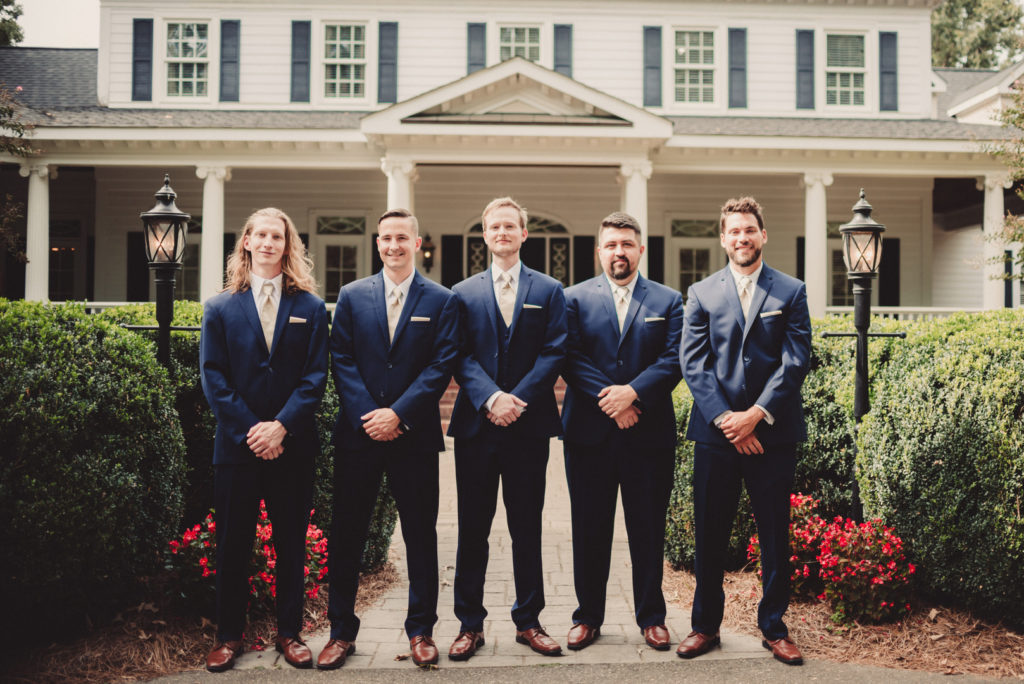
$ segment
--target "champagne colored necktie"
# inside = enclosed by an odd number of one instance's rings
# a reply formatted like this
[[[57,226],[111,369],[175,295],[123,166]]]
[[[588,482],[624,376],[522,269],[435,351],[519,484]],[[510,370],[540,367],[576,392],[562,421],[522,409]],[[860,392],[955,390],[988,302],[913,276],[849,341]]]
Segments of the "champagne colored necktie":
[[[620,332],[622,331],[628,309],[629,301],[629,288],[624,286],[620,286],[616,288],[616,310]]]
[[[504,283],[499,289],[499,308],[506,327],[510,327],[512,321],[515,303],[515,294],[512,285],[512,277],[507,274],[503,274],[498,278]]]
[[[752,282],[750,276],[742,276],[739,282],[739,297],[745,320],[747,318],[752,298]]]
[[[393,341],[394,336],[402,310],[403,292],[396,287],[392,292],[390,296],[390,302],[387,313],[389,333],[389,341]]]
[[[261,290],[263,301],[260,311],[260,319],[264,334],[268,353],[271,349],[274,335],[276,311],[273,298],[274,288],[273,282],[264,282]]]

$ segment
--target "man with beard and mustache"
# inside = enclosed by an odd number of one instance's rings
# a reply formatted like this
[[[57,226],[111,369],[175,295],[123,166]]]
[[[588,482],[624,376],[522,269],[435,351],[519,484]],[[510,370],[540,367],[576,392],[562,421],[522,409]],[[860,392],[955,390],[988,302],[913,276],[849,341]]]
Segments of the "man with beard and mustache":
[[[695,400],[686,436],[694,442],[695,592],[691,617],[692,631],[676,651],[682,659],[701,655],[720,643],[719,630],[724,608],[723,573],[732,522],[736,514],[741,483],[745,485],[751,501],[761,544],[763,596],[758,609],[757,623],[764,637],[763,644],[784,664],[802,664],[802,658],[783,621],[790,597],[789,500],[794,478],[796,443],[807,438],[801,400],[801,386],[810,366],[811,330],[804,283],[764,264],[761,253],[767,238],[760,206],[751,196],[727,201],[720,211],[720,241],[729,259],[729,266],[688,288],[681,356],[683,375]]]
[[[361,559],[383,472],[387,472],[389,488],[397,506],[406,552],[409,580],[408,614],[404,625],[415,665],[436,664],[439,655],[432,639],[439,589],[436,525],[439,502],[438,453],[445,450],[438,403],[449,382],[457,350],[457,306],[451,291],[417,273],[414,263],[421,244],[416,217],[403,208],[385,212],[378,221],[377,248],[383,264],[382,272],[346,285],[339,293],[330,340],[332,368],[340,406],[334,433],[335,452],[332,533],[329,538],[329,598],[330,640],[317,658],[319,669],[337,669],[354,650],[360,622],[354,611]]]
[[[678,357],[683,315],[680,292],[643,278],[637,271],[643,248],[639,223],[629,214],[617,212],[606,217],[599,228],[597,253],[604,273],[566,290],[570,349],[563,374],[567,383],[563,414],[566,471],[571,501],[574,580],[578,603],[568,637],[568,649],[585,649],[599,636],[604,614],[617,498],[620,488],[632,563],[635,618],[647,644],[658,650],[670,649],[670,636],[665,626],[666,606],[662,591],[664,532],[675,459],[676,425],[671,393],[681,379]]]

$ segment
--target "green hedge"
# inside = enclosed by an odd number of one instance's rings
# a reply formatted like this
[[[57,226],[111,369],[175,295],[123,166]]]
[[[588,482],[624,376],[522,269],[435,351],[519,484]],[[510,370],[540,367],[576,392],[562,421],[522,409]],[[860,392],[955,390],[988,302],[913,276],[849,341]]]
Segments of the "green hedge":
[[[42,624],[60,636],[84,627],[86,614],[109,611],[111,598],[132,600],[138,579],[158,569],[168,540],[175,534],[181,517],[185,446],[173,404],[173,387],[144,340],[101,319],[87,315],[81,307],[0,300],[0,453],[0,574],[0,618],[5,638],[24,634]]]
[[[187,447],[188,481],[186,492],[184,526],[190,526],[201,521],[213,504],[213,441],[216,424],[202,391],[198,364],[199,350],[199,332],[173,332],[171,338],[171,354],[176,386],[176,406],[181,419]],[[338,410],[337,395],[330,381],[317,417],[322,452],[316,460],[313,505],[314,511],[313,522],[329,535],[331,522],[334,454],[331,437]],[[385,562],[396,521],[397,510],[385,483],[375,511],[363,557],[363,570],[373,570]],[[155,325],[155,304],[145,303],[112,308],[103,312],[100,317],[120,324]],[[175,302],[173,326],[199,326],[202,318],[202,304],[190,301]],[[144,336],[155,341],[155,333],[139,332]]]
[[[859,438],[862,493],[866,509],[891,524],[908,543],[923,589],[1019,627],[1024,624],[1024,504],[1024,312],[1016,310],[956,316],[943,320],[909,325],[907,345],[877,375],[873,410],[865,418]]]

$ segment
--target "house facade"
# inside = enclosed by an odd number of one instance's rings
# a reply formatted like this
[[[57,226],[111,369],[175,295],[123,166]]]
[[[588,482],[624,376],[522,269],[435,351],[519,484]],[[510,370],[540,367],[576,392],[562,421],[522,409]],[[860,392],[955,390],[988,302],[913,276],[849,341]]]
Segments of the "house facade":
[[[342,284],[376,271],[375,218],[389,207],[413,209],[434,248],[432,264],[419,263],[425,275],[449,286],[487,266],[479,212],[493,196],[512,195],[531,211],[524,261],[569,285],[595,274],[595,232],[602,216],[619,209],[636,216],[646,230],[645,274],[681,290],[725,264],[717,235],[718,209],[726,198],[751,193],[766,207],[768,263],[805,280],[813,316],[851,304],[837,227],[848,220],[861,187],[887,229],[874,304],[905,307],[995,308],[1022,303],[1018,284],[989,279],[982,260],[1005,249],[981,238],[1002,223],[1008,187],[1006,171],[982,147],[1005,134],[992,119],[1019,73],[934,70],[930,64],[930,12],[938,0],[668,2],[655,0],[550,3],[522,0],[513,6],[486,2],[305,2],[300,5],[259,0],[180,1],[102,0],[99,50],[0,48],[0,80],[18,92],[37,154],[28,160],[4,158],[0,173],[1,188],[26,204],[27,266],[8,259],[3,268],[4,296],[43,300],[137,301],[151,298],[152,285],[143,253],[140,212],[149,209],[165,172],[193,220],[178,296],[204,300],[222,287],[224,258],[245,218],[258,207],[278,206],[294,218],[314,260],[323,297],[333,303]]]

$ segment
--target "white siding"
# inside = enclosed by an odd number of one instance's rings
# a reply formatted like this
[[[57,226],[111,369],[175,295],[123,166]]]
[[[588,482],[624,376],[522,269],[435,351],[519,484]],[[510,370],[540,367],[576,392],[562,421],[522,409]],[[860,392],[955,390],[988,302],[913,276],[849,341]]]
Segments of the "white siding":
[[[979,267],[983,256],[984,243],[982,237],[981,226],[977,226],[950,231],[946,231],[936,228],[934,232],[934,243],[933,261],[935,277],[932,286],[933,305],[970,308],[983,306],[983,274]]]

